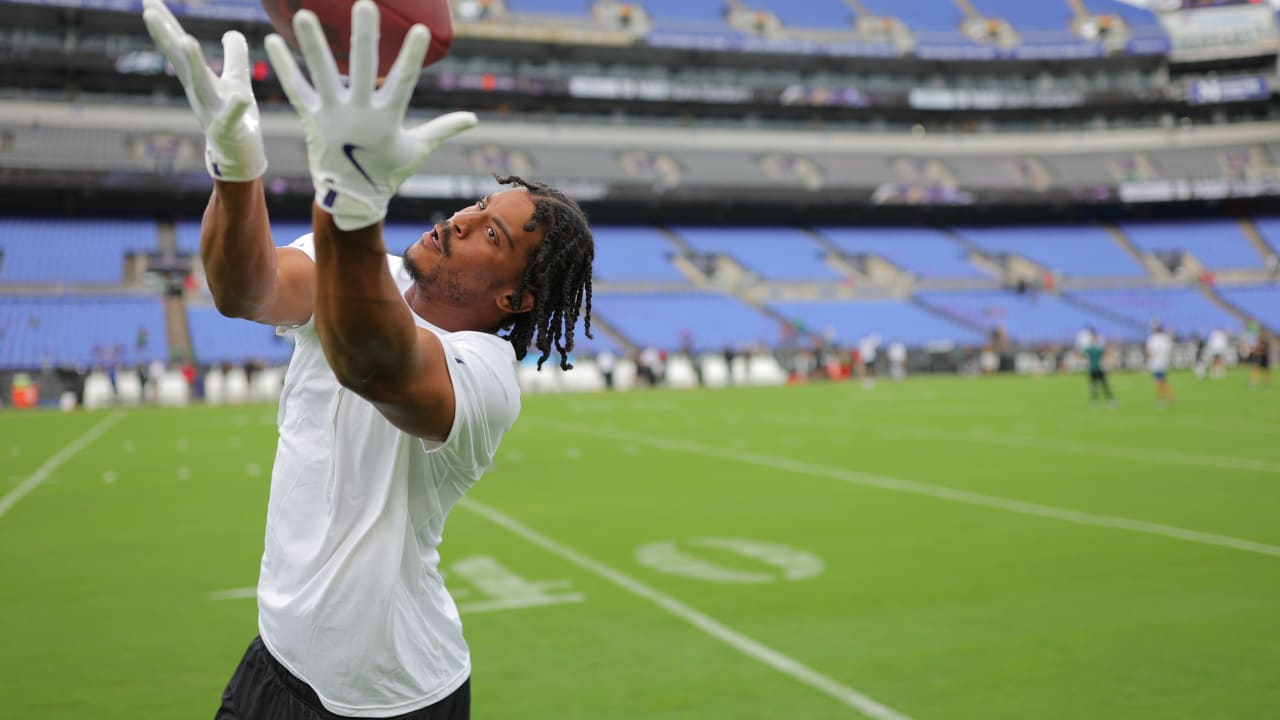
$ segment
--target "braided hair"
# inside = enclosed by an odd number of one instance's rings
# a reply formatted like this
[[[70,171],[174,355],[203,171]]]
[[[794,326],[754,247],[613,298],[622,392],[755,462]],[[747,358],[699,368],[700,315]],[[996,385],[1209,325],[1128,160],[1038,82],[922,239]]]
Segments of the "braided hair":
[[[560,354],[559,366],[566,371],[572,368],[567,356],[574,348],[574,331],[581,311],[585,310],[585,335],[591,339],[592,262],[594,255],[594,242],[585,214],[576,202],[551,186],[515,176],[495,177],[499,184],[520,186],[527,190],[535,207],[534,215],[524,228],[527,233],[541,227],[547,230],[544,239],[532,253],[519,285],[511,297],[513,306],[519,306],[526,292],[534,296],[532,311],[512,316],[508,333],[502,337],[512,343],[518,360],[525,357],[531,346],[542,352],[537,363],[539,371],[554,349]]]

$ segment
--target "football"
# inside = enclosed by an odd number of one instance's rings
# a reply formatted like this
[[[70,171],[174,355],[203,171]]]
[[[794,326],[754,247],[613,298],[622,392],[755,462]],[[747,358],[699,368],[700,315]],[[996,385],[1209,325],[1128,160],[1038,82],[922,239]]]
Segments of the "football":
[[[416,24],[424,24],[431,32],[430,44],[423,66],[427,66],[441,59],[447,54],[453,38],[452,17],[448,0],[374,0],[379,10],[380,23],[379,46],[379,77],[384,76],[393,63],[410,28]],[[292,18],[297,11],[306,8],[317,15],[340,71],[347,73],[352,15],[353,0],[262,0],[262,5],[276,31],[282,35],[293,50],[298,48],[292,25]]]

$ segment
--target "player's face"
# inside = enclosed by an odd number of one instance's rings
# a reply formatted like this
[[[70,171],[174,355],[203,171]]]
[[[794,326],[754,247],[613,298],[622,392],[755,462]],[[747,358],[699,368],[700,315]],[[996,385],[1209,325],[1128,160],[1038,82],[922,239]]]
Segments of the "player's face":
[[[524,188],[513,188],[488,196],[459,211],[446,221],[433,227],[404,252],[405,268],[426,299],[460,306],[491,302],[502,303],[519,285],[527,263],[546,233],[533,223],[534,203]]]

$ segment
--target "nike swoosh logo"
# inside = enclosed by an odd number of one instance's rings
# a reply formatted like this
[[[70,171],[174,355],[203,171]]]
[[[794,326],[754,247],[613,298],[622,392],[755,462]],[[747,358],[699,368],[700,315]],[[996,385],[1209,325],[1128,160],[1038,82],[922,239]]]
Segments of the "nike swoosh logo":
[[[369,182],[372,187],[376,190],[378,186],[361,165],[354,155],[354,151],[361,148],[357,145],[348,143],[341,146],[346,157],[362,176]]]

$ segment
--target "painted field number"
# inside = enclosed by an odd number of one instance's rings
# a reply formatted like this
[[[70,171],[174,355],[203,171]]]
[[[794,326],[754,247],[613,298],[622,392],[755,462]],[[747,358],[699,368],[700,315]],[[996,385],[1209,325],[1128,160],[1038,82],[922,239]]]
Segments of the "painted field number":
[[[688,539],[679,544],[674,540],[661,541],[640,546],[635,552],[636,558],[640,564],[659,572],[712,582],[750,584],[772,583],[779,580],[794,581],[807,579],[819,575],[825,568],[819,557],[811,553],[779,544],[745,539],[708,537]],[[747,570],[718,564],[707,558],[708,553],[694,554],[697,549],[711,549],[732,553],[769,567],[761,570]]]
[[[468,602],[460,602],[458,606],[461,613],[476,613],[550,605],[583,602],[585,598],[580,592],[563,592],[571,583],[567,580],[531,581],[516,574],[490,556],[475,556],[454,562],[449,566],[450,592],[453,597],[460,600],[466,598]],[[476,592],[463,588],[454,587],[452,577],[460,577],[472,586]]]

